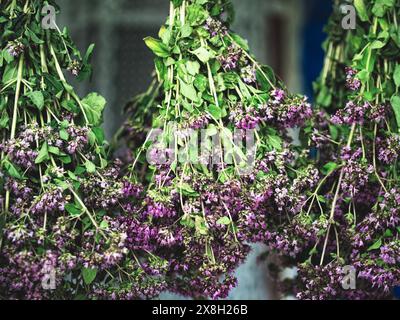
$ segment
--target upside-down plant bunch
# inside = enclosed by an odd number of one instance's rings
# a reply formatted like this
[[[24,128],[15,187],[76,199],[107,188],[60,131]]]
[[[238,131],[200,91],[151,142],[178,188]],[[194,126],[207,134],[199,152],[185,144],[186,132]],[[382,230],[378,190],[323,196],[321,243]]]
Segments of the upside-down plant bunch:
[[[318,177],[312,167],[302,165],[297,168],[292,165],[296,156],[304,156],[291,147],[287,129],[302,125],[311,116],[312,110],[306,98],[289,94],[282,83],[277,80],[270,68],[257,62],[250,53],[246,41],[229,29],[233,17],[232,6],[229,0],[172,0],[170,6],[170,15],[159,33],[160,39],[146,38],[145,42],[157,57],[155,63],[161,94],[139,96],[139,106],[150,106],[159,101],[158,109],[152,119],[152,129],[143,146],[135,151],[135,159],[130,169],[132,178],[142,179],[147,186],[144,214],[155,226],[170,226],[161,229],[169,250],[160,250],[157,254],[169,262],[168,290],[187,296],[217,299],[226,297],[236,284],[234,273],[237,267],[246,257],[250,249],[249,243],[266,242],[272,247],[280,246],[275,229],[289,217],[297,213],[305,198],[302,194],[314,187]],[[235,137],[247,139],[245,132],[251,132],[254,139],[254,146],[245,150]],[[140,167],[151,163],[144,175]],[[192,133],[202,131],[196,139]],[[197,144],[201,133],[204,138]]]
[[[355,0],[354,4],[358,15],[357,29],[345,32],[341,40],[328,42],[326,62],[323,73],[317,85],[320,105],[305,132],[311,146],[319,149],[320,156],[317,162],[323,177],[302,208],[302,212],[308,228],[301,228],[296,222],[292,225],[299,231],[292,240],[297,243],[308,242],[307,246],[296,257],[299,267],[297,286],[298,299],[390,299],[394,288],[400,284],[400,187],[398,182],[400,141],[399,131],[400,125],[400,29],[398,23],[400,3],[394,0]],[[355,275],[355,288],[346,286],[346,276],[351,276],[350,271]],[[341,93],[331,100],[330,95],[336,91]],[[334,80],[336,76],[344,73],[345,77]],[[337,36],[330,34],[330,40]],[[337,89],[340,82],[343,86]]]
[[[81,100],[66,79],[65,70],[82,80],[90,76],[91,69],[88,63],[93,50],[91,45],[83,58],[69,37],[67,30],[51,29],[46,30],[41,27],[43,5],[51,5],[58,8],[54,1],[44,1],[0,0],[0,206],[1,212],[0,297],[11,299],[51,299],[82,298],[105,299],[135,299],[155,297],[167,286],[163,276],[167,270],[167,262],[152,253],[155,247],[159,250],[164,240],[161,236],[150,239],[150,235],[157,233],[157,228],[147,225],[147,219],[139,215],[143,196],[142,189],[121,176],[119,163],[108,163],[106,143],[101,127],[105,99],[94,93]]]

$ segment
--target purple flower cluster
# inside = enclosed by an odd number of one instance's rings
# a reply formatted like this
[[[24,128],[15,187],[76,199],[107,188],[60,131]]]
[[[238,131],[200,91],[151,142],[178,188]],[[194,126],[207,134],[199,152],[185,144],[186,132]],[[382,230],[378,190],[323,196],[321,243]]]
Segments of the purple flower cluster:
[[[346,148],[342,153],[342,158],[347,162],[343,168],[343,181],[341,186],[344,194],[353,197],[361,190],[367,185],[370,179],[370,175],[375,171],[372,165],[360,163],[359,158],[361,155],[362,150],[357,150],[355,153],[351,154],[351,151]]]
[[[158,219],[161,218],[171,218],[175,216],[176,216],[176,212],[172,209],[165,205],[161,203],[155,203],[151,201],[148,201],[150,202],[146,205],[146,209],[143,215],[146,216]]]
[[[336,299],[355,300],[384,299],[388,294],[379,283],[390,282],[383,279],[387,276],[391,278],[397,277],[386,273],[379,275],[379,270],[375,269],[363,270],[355,270],[357,274],[356,283],[356,289],[345,290],[343,284],[347,280],[345,279],[346,271],[345,266],[336,262],[325,266],[313,266],[309,264],[304,264],[299,267],[299,275],[301,286],[297,287],[297,298],[304,300],[332,300]]]
[[[364,124],[365,116],[367,111],[370,107],[369,103],[358,104],[350,100],[346,105],[344,109],[340,109],[331,119],[332,123],[339,125],[345,124],[347,125],[360,124]]]
[[[25,48],[25,46],[20,41],[16,40],[17,41],[12,41],[7,44],[6,49],[9,54],[13,57],[17,58],[18,57],[24,52]]]
[[[38,256],[33,252],[18,248],[4,248],[0,258],[3,267],[0,268],[0,290],[8,292],[9,299],[21,299],[38,300],[49,299],[55,287],[59,286],[62,281],[62,275],[66,273],[70,269],[67,264],[62,264],[63,260],[59,252],[49,250]]]
[[[38,142],[41,141],[46,142],[48,146],[53,146],[71,155],[76,154],[78,150],[82,151],[88,143],[88,128],[71,125],[67,128],[68,141],[61,139],[60,135],[60,131],[49,126],[41,128],[34,123],[23,127],[18,135],[15,139],[6,141],[5,143],[0,144],[0,150],[9,156],[9,159],[15,164],[25,169],[31,169],[35,167],[35,162],[39,154]]]
[[[189,127],[191,129],[196,130],[203,129],[207,127],[210,121],[210,119],[208,115],[204,115],[197,117],[189,121],[190,122]]]
[[[387,164],[389,165],[394,163],[398,158],[398,156],[400,152],[400,136],[398,135],[392,135],[382,141],[379,139],[377,143],[378,143],[379,147],[378,152],[378,158],[382,163]]]
[[[245,107],[240,103],[230,112],[230,121],[234,123],[236,128],[240,129],[249,130],[254,129],[263,122],[274,125],[280,129],[292,128],[303,125],[306,120],[311,118],[313,114],[311,104],[308,103],[306,98],[296,97],[287,97],[284,91],[278,90],[274,90],[271,95],[272,102],[268,104],[257,106],[259,107],[249,106]]]
[[[288,97],[286,93],[282,90],[277,89],[271,92],[271,102],[260,107],[260,113],[263,121],[274,122],[281,128],[292,128],[303,125],[305,121],[311,118],[313,114],[312,108],[306,97],[302,97],[296,96],[292,97]]]
[[[257,80],[256,75],[256,71],[254,67],[250,65],[241,69],[241,77],[243,81],[247,84],[252,84],[256,83]]]
[[[234,70],[238,67],[243,54],[241,48],[236,45],[231,45],[218,59],[222,66],[225,71],[229,71]]]
[[[39,215],[50,214],[55,214],[59,212],[64,212],[65,206],[67,203],[64,196],[61,188],[54,188],[54,190],[51,190],[42,194],[33,201],[33,204],[31,209],[31,213]]]
[[[360,89],[361,85],[361,81],[357,78],[356,79],[357,71],[352,68],[348,67],[346,67],[346,86],[349,90],[353,91],[357,91]]]
[[[214,37],[218,35],[223,35],[227,34],[228,30],[223,24],[222,22],[216,19],[209,17],[206,21],[204,28],[210,33],[211,37]]]
[[[256,128],[260,122],[261,120],[260,116],[255,107],[249,107],[245,108],[241,103],[239,103],[236,108],[236,109],[232,110],[230,116],[230,120],[234,123],[236,128],[244,130],[251,130]]]
[[[337,111],[336,114],[331,117],[331,122],[336,125],[350,125],[357,124],[362,125],[366,120],[378,123],[384,119],[387,114],[387,107],[384,105],[371,105],[369,102],[357,103],[353,101],[349,101],[344,108]]]
[[[88,143],[88,137],[89,129],[85,127],[81,127],[71,126],[67,129],[68,135],[69,133],[70,140],[67,145],[66,148],[67,153],[72,155],[76,153],[78,149],[79,150],[82,150]],[[58,139],[56,142],[57,147],[63,147],[63,143]]]

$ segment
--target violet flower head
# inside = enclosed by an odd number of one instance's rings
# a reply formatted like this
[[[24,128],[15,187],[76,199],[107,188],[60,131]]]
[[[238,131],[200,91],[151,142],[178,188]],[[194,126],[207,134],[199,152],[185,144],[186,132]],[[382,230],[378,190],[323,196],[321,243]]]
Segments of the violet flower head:
[[[346,86],[349,90],[353,91],[357,91],[360,89],[361,85],[361,81],[357,78],[356,79],[357,71],[352,68],[348,67],[346,67]]]
[[[220,34],[221,35],[226,35],[228,31],[228,29],[224,26],[222,22],[213,18],[209,17],[206,21],[206,23],[204,27],[209,32],[212,37],[214,37]]]
[[[16,40],[17,41],[12,41],[8,43],[6,49],[9,54],[13,57],[16,58],[18,57],[24,52],[25,48],[25,47],[20,41]]]
[[[279,104],[283,103],[284,99],[286,98],[286,94],[284,90],[280,89],[274,89],[271,93],[271,97],[274,99],[272,103],[273,104]]]
[[[242,49],[239,47],[235,45],[231,45],[224,54],[218,57],[218,59],[222,66],[225,71],[230,71],[236,69],[242,56]]]
[[[257,80],[256,75],[256,71],[254,67],[250,65],[241,69],[241,77],[243,81],[247,84],[254,84]]]

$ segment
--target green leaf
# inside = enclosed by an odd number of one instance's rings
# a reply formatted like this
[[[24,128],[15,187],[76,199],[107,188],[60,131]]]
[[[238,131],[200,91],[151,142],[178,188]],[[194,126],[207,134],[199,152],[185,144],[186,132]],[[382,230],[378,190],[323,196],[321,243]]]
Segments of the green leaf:
[[[25,32],[26,35],[36,44],[43,44],[44,42],[43,40],[39,39],[37,35],[32,31],[29,29],[28,28]]]
[[[400,86],[400,64],[397,64],[394,72],[394,81],[397,88],[399,88]]]
[[[214,57],[214,54],[206,49],[202,47],[201,47],[192,52],[192,53],[197,56],[197,57],[201,62],[206,63],[212,58]]]
[[[393,232],[389,229],[388,228],[385,232],[384,237],[387,238],[393,237]]]
[[[387,10],[394,6],[396,0],[375,0],[375,3],[372,9],[373,14],[376,16],[381,18],[382,17],[386,14]]]
[[[182,26],[181,31],[181,36],[182,38],[186,38],[190,36],[192,34],[193,28],[188,24],[186,24]]]
[[[380,49],[384,47],[385,45],[385,43],[379,40],[374,40],[376,41],[372,42],[371,47],[371,49]]]
[[[98,126],[101,125],[102,119],[102,114],[106,104],[106,100],[103,97],[96,93],[92,93],[82,100],[82,105],[85,111],[87,117],[90,124],[94,126]]]
[[[193,76],[195,76],[199,74],[200,70],[200,64],[196,61],[188,61],[186,64],[186,68],[189,74]]]
[[[61,155],[65,155],[65,154],[61,152],[59,148],[54,146],[49,146],[48,148],[48,152],[55,155],[59,156]]]
[[[400,127],[400,96],[398,95],[393,95],[391,99],[391,103],[395,116],[397,123],[399,129]]]
[[[205,92],[207,89],[209,84],[208,82],[208,78],[202,74],[198,74],[195,79],[194,84],[195,87],[201,92]]]
[[[84,281],[86,285],[90,285],[95,279],[97,275],[97,269],[93,269],[83,268],[82,270],[82,274]]]
[[[92,131],[95,137],[97,142],[99,145],[103,145],[105,141],[105,137],[104,130],[100,127],[95,127],[90,131]]]
[[[178,187],[180,191],[183,195],[188,196],[198,196],[198,194],[190,185],[186,183],[181,183],[183,184],[179,184]]]
[[[198,99],[197,92],[193,85],[192,84],[190,85],[186,84],[185,82],[181,80],[180,82],[181,92],[183,96],[194,102],[198,102]]]
[[[23,179],[22,174],[21,174],[19,169],[13,164],[10,162],[6,160],[4,163],[4,167],[6,171],[10,176],[19,180],[21,180]]]
[[[356,9],[361,20],[361,21],[365,22],[369,20],[369,18],[366,6],[364,0],[354,0],[354,5]]]
[[[145,43],[153,52],[155,54],[160,57],[165,58],[169,57],[170,55],[168,48],[162,41],[154,39],[153,37],[148,37],[144,39]]]
[[[337,163],[331,162],[327,163],[322,169],[322,172],[326,175],[328,175],[334,171],[338,167]]]
[[[170,29],[165,27],[166,26],[162,26],[160,29],[159,34],[158,32],[159,37],[166,46],[169,46],[169,44],[171,40],[172,34]]]
[[[365,84],[369,79],[370,77],[370,72],[366,70],[364,70],[360,71],[357,75],[357,78],[363,83]]]
[[[78,216],[82,214],[82,209],[79,208],[73,204],[66,204],[65,206],[65,210],[72,216]]]
[[[275,135],[269,135],[267,140],[267,144],[273,148],[274,149],[279,151],[282,150],[282,140],[279,136]]]
[[[333,125],[329,125],[330,134],[332,139],[335,140],[339,137],[339,131],[337,127]]]
[[[319,92],[318,96],[317,97],[317,104],[324,107],[328,107],[331,104],[332,100],[332,94],[327,86],[323,86]]]
[[[107,230],[109,227],[109,223],[105,220],[103,220],[100,225],[99,227],[104,230]]]
[[[88,48],[85,55],[83,59],[83,63],[85,64],[90,62],[91,58],[92,57],[95,46],[95,44],[91,44]]]
[[[224,225],[230,225],[231,223],[231,221],[229,217],[221,217],[221,218],[217,220],[217,224]]]
[[[5,84],[14,79],[17,77],[17,73],[18,71],[15,63],[9,63],[11,64],[7,64],[3,73],[2,80],[3,84]]]
[[[195,224],[196,232],[201,235],[206,235],[208,234],[208,230],[207,226],[203,217],[197,216],[195,218]]]
[[[371,247],[368,248],[368,251],[371,251],[376,250],[381,248],[383,241],[382,243],[382,239],[379,239],[378,241],[374,243]]]
[[[4,60],[8,63],[12,63],[10,62],[14,61],[14,57],[10,55],[10,54],[5,48],[2,52],[2,53]]]
[[[180,223],[180,225],[187,227],[192,229],[195,228],[195,223],[193,219],[192,219],[190,215],[185,214],[181,220]]]
[[[174,6],[174,7],[178,7],[178,6],[182,5],[183,1],[184,0],[171,0]]]
[[[216,119],[214,120],[218,120],[221,119],[222,115],[222,110],[218,107],[214,105],[210,105],[208,109],[209,113]]]
[[[42,147],[35,161],[35,164],[40,164],[44,162],[45,161],[50,159],[49,155],[48,146],[47,142],[45,142]]]
[[[238,35],[234,33],[231,33],[231,36],[237,45],[246,51],[249,51],[249,48],[248,41],[244,39]]]
[[[187,7],[187,19],[188,23],[192,26],[195,26],[202,25],[205,21],[209,15],[208,13],[201,5],[197,4],[194,4]]]
[[[68,132],[64,129],[62,130],[60,130],[59,134],[61,139],[65,141],[68,141],[69,140],[69,136]]]
[[[72,100],[64,100],[63,102],[62,100],[61,106],[65,109],[75,114],[79,112],[79,109],[75,102]]]
[[[6,111],[5,109],[2,113],[1,117],[0,118],[0,129],[3,129],[8,128],[9,120],[10,120],[7,112]]]
[[[94,163],[88,160],[85,162],[85,166],[88,173],[95,173],[96,171],[96,167]]]

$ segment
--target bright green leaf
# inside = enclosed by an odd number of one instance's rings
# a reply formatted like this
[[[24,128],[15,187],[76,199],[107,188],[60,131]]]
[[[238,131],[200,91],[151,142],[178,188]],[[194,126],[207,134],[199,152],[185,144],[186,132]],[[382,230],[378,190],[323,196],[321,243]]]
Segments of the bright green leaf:
[[[382,239],[379,239],[378,241],[374,243],[371,247],[368,248],[368,251],[371,251],[376,250],[381,248],[383,241],[382,243]]]
[[[397,64],[394,72],[394,80],[396,87],[400,88],[400,64]]]
[[[90,285],[95,279],[97,275],[97,271],[98,270],[94,269],[83,268],[82,270],[82,274],[84,281],[86,285]]]
[[[151,37],[148,37],[144,39],[144,40],[146,44],[153,52],[155,54],[160,57],[165,58],[169,57],[170,55],[170,53],[167,46],[162,42]]]
[[[103,111],[105,107],[106,103],[106,101],[103,97],[96,93],[91,93],[86,97],[82,100],[82,104],[89,122],[90,122],[91,125],[96,126],[100,125],[101,123]]]
[[[217,224],[224,225],[230,225],[231,223],[231,221],[229,217],[221,217],[218,221],[217,219]]]
[[[27,94],[27,95],[35,106],[40,110],[42,110],[44,106],[44,97],[42,92],[38,91],[34,91]]]
[[[48,146],[47,142],[45,142],[42,147],[35,161],[35,164],[40,164],[44,162],[45,161],[50,159],[49,155]]]

